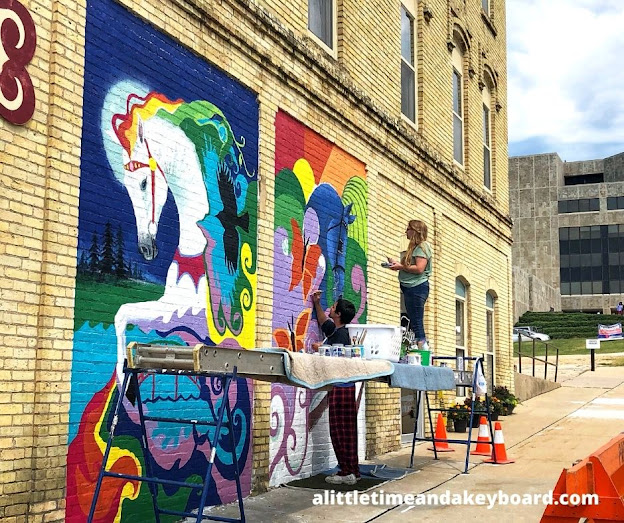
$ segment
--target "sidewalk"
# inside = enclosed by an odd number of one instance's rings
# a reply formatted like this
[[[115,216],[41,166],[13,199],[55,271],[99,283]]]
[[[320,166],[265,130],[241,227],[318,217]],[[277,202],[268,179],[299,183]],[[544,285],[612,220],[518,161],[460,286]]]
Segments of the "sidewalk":
[[[470,473],[462,474],[465,456],[465,446],[455,445],[456,452],[441,454],[438,461],[433,460],[433,452],[426,450],[426,443],[416,447],[415,472],[402,479],[387,483],[367,493],[379,492],[417,495],[422,493],[479,494],[495,494],[501,491],[507,494],[545,494],[553,488],[563,468],[595,451],[624,429],[624,367],[598,367],[595,373],[587,371],[566,380],[562,387],[518,405],[514,415],[502,418],[507,455],[517,463],[505,465],[482,464],[483,456],[471,456]],[[314,506],[314,495],[324,492],[281,487],[258,496],[248,498],[244,501],[246,520],[252,522],[367,522],[373,520],[380,523],[401,522],[412,520],[437,522],[451,520],[490,522],[508,521],[519,522],[538,522],[544,509],[543,505],[517,505],[497,506],[451,505],[331,506]],[[409,464],[410,446],[382,456],[371,461],[405,469]],[[238,517],[237,506],[229,505],[212,509],[210,514],[228,517]]]

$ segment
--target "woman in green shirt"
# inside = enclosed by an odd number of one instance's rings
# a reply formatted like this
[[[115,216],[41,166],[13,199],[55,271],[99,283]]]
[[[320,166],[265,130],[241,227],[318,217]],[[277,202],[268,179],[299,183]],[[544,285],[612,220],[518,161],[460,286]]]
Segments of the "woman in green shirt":
[[[406,231],[406,235],[409,241],[408,249],[402,253],[399,261],[388,258],[390,264],[389,268],[399,272],[398,276],[407,314],[410,320],[410,327],[415,334],[418,344],[421,345],[427,340],[424,328],[424,306],[429,294],[429,278],[431,273],[432,259],[432,247],[427,241],[427,226],[422,220],[410,220]]]

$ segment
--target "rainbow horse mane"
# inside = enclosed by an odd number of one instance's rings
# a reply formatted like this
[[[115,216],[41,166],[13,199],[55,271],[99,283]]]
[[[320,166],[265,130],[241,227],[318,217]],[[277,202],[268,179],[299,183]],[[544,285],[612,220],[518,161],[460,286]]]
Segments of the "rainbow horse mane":
[[[185,102],[181,99],[172,101],[162,94],[152,91],[145,98],[135,94],[129,94],[126,103],[126,114],[114,114],[111,122],[115,133],[120,143],[127,153],[130,155],[134,147],[138,135],[137,131],[138,117],[145,121],[153,117],[161,108],[171,114]]]

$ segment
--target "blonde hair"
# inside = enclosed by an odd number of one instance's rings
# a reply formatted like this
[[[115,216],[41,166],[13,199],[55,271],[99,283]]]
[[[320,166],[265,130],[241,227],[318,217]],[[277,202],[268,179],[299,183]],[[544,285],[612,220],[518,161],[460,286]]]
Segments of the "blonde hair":
[[[404,266],[411,265],[411,261],[413,252],[417,247],[426,242],[428,231],[427,226],[422,220],[410,220],[408,223],[408,229],[414,231],[414,233],[412,237],[401,261]]]

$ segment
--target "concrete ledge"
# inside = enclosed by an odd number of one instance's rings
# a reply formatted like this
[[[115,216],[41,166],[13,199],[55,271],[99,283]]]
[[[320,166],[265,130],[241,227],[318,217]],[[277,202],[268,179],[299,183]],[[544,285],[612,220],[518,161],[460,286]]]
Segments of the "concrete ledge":
[[[539,378],[514,372],[515,394],[521,402],[531,398],[561,387],[562,384]]]

